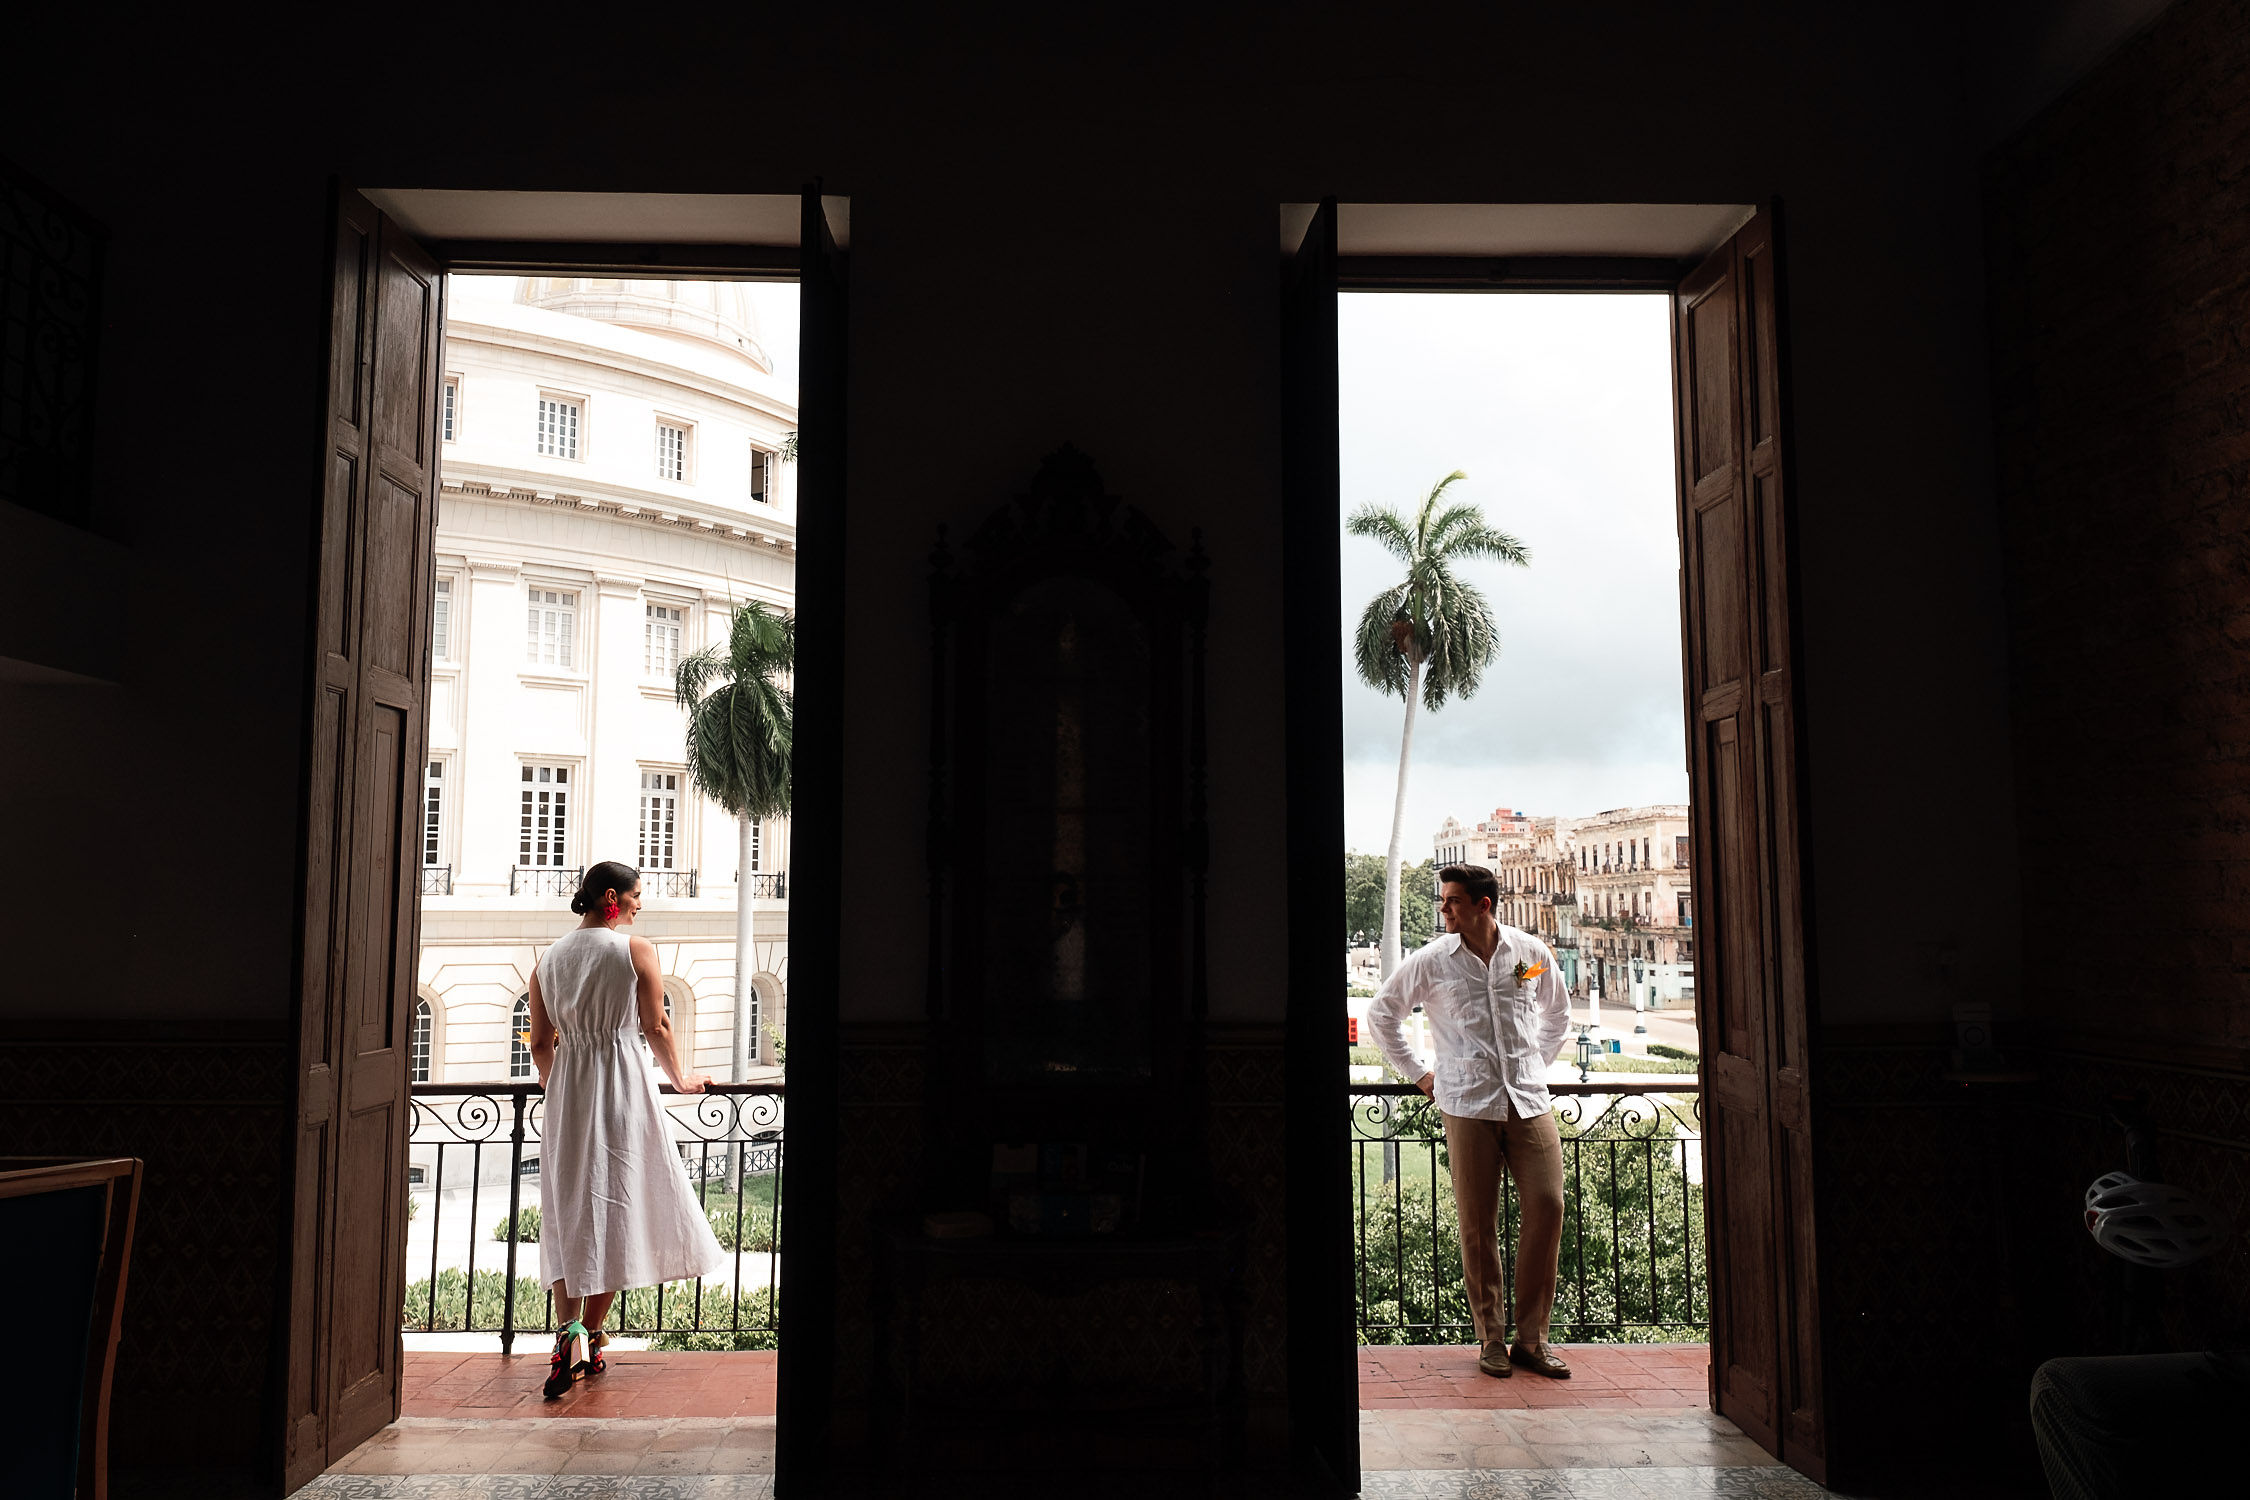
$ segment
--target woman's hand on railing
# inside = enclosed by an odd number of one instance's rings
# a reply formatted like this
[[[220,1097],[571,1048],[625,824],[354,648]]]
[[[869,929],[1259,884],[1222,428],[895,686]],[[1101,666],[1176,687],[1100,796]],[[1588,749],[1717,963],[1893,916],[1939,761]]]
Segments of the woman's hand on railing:
[[[675,1080],[675,1087],[678,1093],[685,1095],[702,1094],[713,1081],[709,1073],[689,1073]]]

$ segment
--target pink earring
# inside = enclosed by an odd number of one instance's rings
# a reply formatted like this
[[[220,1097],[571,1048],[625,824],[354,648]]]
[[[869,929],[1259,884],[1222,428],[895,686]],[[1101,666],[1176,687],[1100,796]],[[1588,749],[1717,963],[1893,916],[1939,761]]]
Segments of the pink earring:
[[[618,920],[621,910],[619,904],[615,902],[611,902],[606,905],[604,913],[604,920],[608,922],[614,922]]]

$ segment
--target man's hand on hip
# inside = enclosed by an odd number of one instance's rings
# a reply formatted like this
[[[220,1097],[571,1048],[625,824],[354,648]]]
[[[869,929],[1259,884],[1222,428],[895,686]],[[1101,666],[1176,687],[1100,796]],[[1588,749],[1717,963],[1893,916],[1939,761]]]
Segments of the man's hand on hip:
[[[1434,1102],[1434,1071],[1426,1071],[1420,1078],[1415,1081],[1415,1087]]]

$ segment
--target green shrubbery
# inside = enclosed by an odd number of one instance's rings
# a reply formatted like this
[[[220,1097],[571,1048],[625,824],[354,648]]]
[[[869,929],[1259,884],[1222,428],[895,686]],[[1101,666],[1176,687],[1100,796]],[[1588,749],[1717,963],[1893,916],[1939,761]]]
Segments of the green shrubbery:
[[[1698,1061],[1698,1054],[1692,1051],[1658,1043],[1650,1043],[1647,1050],[1651,1056],[1684,1061],[1692,1063]]]
[[[427,1277],[409,1284],[405,1294],[403,1327],[408,1331],[427,1332],[460,1331],[470,1328],[498,1329],[503,1321],[503,1270],[477,1270],[472,1308],[466,1274],[459,1268],[445,1268],[436,1275],[434,1309],[431,1280]],[[518,1328],[537,1328],[548,1316],[545,1290],[534,1278],[518,1277],[515,1287],[515,1321]]]
[[[775,1174],[746,1176],[743,1180],[744,1192],[739,1199],[731,1193],[707,1193],[702,1205],[721,1246],[730,1251],[772,1252],[779,1240],[779,1177]]]
[[[1681,1141],[1662,1128],[1649,1139],[1590,1137],[1569,1145],[1576,1131],[1565,1123],[1566,1206],[1553,1330],[1557,1342],[1662,1342],[1705,1338],[1702,1261],[1703,1188],[1686,1180]],[[1440,1120],[1420,1101],[1410,1101],[1395,1118],[1402,1144],[1393,1160],[1396,1184],[1381,1180],[1384,1150],[1374,1143],[1354,1148],[1352,1185],[1358,1306],[1363,1339],[1371,1343],[1467,1342],[1474,1338],[1455,1231],[1456,1214]],[[1511,1194],[1502,1228],[1504,1252],[1512,1255],[1520,1216]],[[1676,1105],[1664,1107],[1674,1122],[1693,1128],[1692,1116]]]
[[[1644,1057],[1596,1052],[1589,1066],[1592,1072],[1692,1075],[1698,1070],[1694,1062],[1654,1056]],[[1575,1065],[1575,1052],[1565,1050],[1565,1060]]]
[[[516,1223],[517,1229],[516,1238],[518,1242],[530,1244],[539,1242],[541,1229],[541,1209],[536,1205],[520,1207]],[[508,1239],[509,1221],[504,1214],[495,1224],[491,1236],[492,1240],[504,1242]]]
[[[693,1326],[657,1334],[652,1347],[663,1350],[770,1350],[778,1347],[773,1292],[760,1286],[732,1297],[726,1284],[705,1283],[699,1308],[695,1281],[682,1281],[662,1288],[662,1323]],[[437,1274],[434,1312],[428,1277],[407,1287],[402,1327],[413,1332],[460,1331],[470,1327],[490,1331],[501,1327],[504,1272],[480,1270],[476,1273],[473,1307],[469,1306],[467,1278],[459,1268],[448,1268]],[[515,1292],[515,1328],[535,1337],[548,1327],[551,1311],[545,1288],[532,1278],[518,1277]],[[658,1288],[634,1288],[620,1295],[607,1323],[607,1327],[648,1329],[658,1323]],[[739,1332],[728,1329],[739,1320]]]

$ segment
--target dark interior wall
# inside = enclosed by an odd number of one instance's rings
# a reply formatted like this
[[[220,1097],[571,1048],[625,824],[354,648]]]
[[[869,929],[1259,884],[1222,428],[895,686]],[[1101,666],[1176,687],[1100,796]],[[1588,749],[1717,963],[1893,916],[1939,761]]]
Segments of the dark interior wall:
[[[2080,872],[2100,868],[2157,920],[2158,941],[2135,944],[2129,966],[2071,961],[2050,923],[2026,928],[2047,1016],[2096,1035],[2123,1034],[2160,1049],[2225,1047],[2238,1067],[2250,1051],[2250,577],[2250,287],[2250,6],[2218,0],[2188,0],[2009,143],[1992,164],[1990,244],[2001,486],[2016,671],[2013,691],[2023,870],[2040,906],[2066,910],[2081,903]]]
[[[42,650],[38,610],[104,599],[124,621],[111,689],[0,689],[0,848],[41,861],[36,940],[12,952],[0,1015],[199,1027],[214,1017],[266,1022],[275,1047],[289,1006],[308,529],[316,494],[325,185],[790,193],[815,174],[852,199],[853,361],[846,791],[849,847],[918,868],[924,819],[925,562],[937,525],[979,519],[1067,438],[1180,541],[1201,527],[1212,557],[1213,1012],[1224,1020],[1274,1022],[1285,1006],[1272,869],[1282,831],[1275,204],[1284,201],[1786,201],[1819,1003],[1829,1025],[1941,1021],[1954,994],[2017,1009],[2016,858],[2000,537],[1992,496],[1974,103],[1949,50],[1951,13],[1934,4],[1872,19],[1838,6],[1721,14],[1657,5],[1557,16],[1478,8],[1208,18],[1154,41],[1086,13],[977,32],[954,16],[799,28],[742,11],[691,22],[660,52],[604,45],[605,30],[449,17],[442,32],[307,14],[292,31],[157,14],[114,36],[86,11],[51,10],[20,26],[0,119],[4,149],[111,229],[98,482],[104,545],[0,515],[0,656]],[[845,954],[844,1011],[855,1022],[918,1014],[921,936],[913,899],[899,934]],[[194,1456],[245,1457],[257,1446],[237,1403],[194,1429]],[[1954,990],[1919,983],[1899,933],[1958,951]],[[843,1143],[855,1203],[909,1144]],[[257,1287],[255,1246],[189,1284]],[[97,1079],[59,1077],[37,1099],[100,1097]],[[44,1056],[88,1073],[88,1054],[64,1041]],[[254,1351],[265,1330],[246,1312],[231,1335]],[[165,1116],[189,1143],[198,1117],[185,1103]]]
[[[1864,957],[1867,929],[1945,846],[1984,850],[1973,926],[1948,902],[1924,910],[1922,934],[1958,936],[1964,984],[2009,1004],[2016,955],[1975,936],[2014,925],[1998,562],[1989,495],[1973,174],[1951,67],[1900,19],[1684,15],[1653,5],[1631,24],[1481,11],[1372,23],[1336,10],[1265,22],[1219,19],[1155,42],[1083,16],[976,35],[950,21],[798,31],[743,15],[714,20],[658,81],[575,38],[451,26],[424,57],[419,34],[143,29],[98,39],[63,12],[22,50],[44,61],[0,103],[11,151],[114,232],[101,428],[103,524],[129,548],[131,644],[102,735],[17,745],[11,799],[66,775],[89,789],[83,839],[46,849],[60,885],[104,891],[102,903],[57,903],[53,934],[0,1001],[10,1013],[281,1016],[287,1008],[306,530],[311,494],[322,190],[331,172],[365,185],[787,192],[816,173],[853,198],[855,313],[849,763],[850,845],[919,863],[924,560],[937,523],[980,516],[1065,437],[1094,454],[1114,487],[1178,534],[1203,526],[1213,555],[1214,930],[1245,935],[1272,918],[1260,877],[1279,835],[1274,270],[1277,201],[1787,201],[1822,998],[1831,1022],[1943,1015],[1943,1005]],[[846,1011],[867,1018],[914,1013],[918,938],[849,956]],[[1246,1020],[1280,1014],[1280,971],[1257,942],[1215,944],[1214,1012]],[[491,108],[493,70],[531,88],[537,104]],[[70,983],[87,948],[113,955],[99,984]],[[216,902],[196,876],[218,855],[229,874]],[[37,818],[21,801],[7,809],[10,842]]]
[[[2240,0],[2183,0],[1993,156],[1988,186],[1996,408],[2014,663],[2013,706],[2022,870],[2039,910],[2079,908],[2085,871],[2100,870],[2155,922],[2111,951],[2086,952],[2048,920],[2025,923],[2025,969],[2038,972],[2045,1102],[2056,1122],[2046,1168],[2057,1196],[2123,1164],[2120,1133],[2101,1118],[2108,1095],[2137,1095],[2162,1133],[2161,1174],[2213,1199],[2250,1225],[2250,661],[2250,102],[2250,5]],[[2226,1252],[2164,1283],[2175,1337],[2250,1339],[2250,1236],[2237,1234]],[[2115,1266],[2065,1227],[2059,1300],[2087,1313],[2066,1333],[2082,1348],[2117,1344]]]

